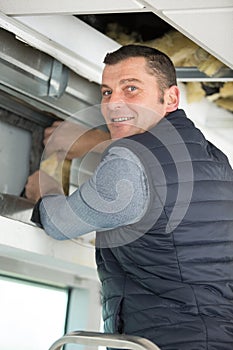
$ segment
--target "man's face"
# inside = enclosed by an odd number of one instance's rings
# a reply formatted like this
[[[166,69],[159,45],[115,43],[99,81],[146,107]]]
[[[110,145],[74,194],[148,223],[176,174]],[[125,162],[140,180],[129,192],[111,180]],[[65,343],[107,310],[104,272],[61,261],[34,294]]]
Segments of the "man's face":
[[[101,90],[102,94],[101,110],[110,131],[112,139],[124,137],[144,132],[158,123],[165,115],[167,111],[165,103],[161,103],[161,93],[155,76],[150,74],[146,66],[146,60],[142,57],[135,57],[126,59],[114,65],[106,65],[103,73]]]

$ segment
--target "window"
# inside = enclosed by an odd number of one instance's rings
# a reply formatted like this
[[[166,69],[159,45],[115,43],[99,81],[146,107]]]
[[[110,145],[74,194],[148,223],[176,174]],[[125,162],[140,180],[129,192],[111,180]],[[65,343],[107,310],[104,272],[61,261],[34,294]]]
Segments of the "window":
[[[1,334],[0,341],[0,349],[9,350],[21,349],[26,350],[44,350],[49,348],[55,340],[61,337],[64,333],[66,317],[66,313],[68,300],[68,289],[57,288],[41,284],[3,277],[0,277],[0,308],[1,312],[0,323],[0,330]]]

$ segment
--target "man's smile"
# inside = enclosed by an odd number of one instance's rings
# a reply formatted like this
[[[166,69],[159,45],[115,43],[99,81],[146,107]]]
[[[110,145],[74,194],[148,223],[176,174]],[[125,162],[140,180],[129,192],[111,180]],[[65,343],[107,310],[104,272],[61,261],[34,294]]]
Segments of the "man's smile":
[[[121,122],[131,120],[135,118],[133,117],[117,117],[115,118],[111,118],[111,122]]]

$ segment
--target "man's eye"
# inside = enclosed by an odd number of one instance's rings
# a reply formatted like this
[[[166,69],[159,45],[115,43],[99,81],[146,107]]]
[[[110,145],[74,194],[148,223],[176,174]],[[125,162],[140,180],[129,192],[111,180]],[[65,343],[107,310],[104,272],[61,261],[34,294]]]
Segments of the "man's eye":
[[[129,86],[128,85],[127,90],[131,92],[137,90],[137,87],[133,86]]]
[[[102,91],[102,95],[104,96],[108,96],[111,95],[111,90],[104,90],[106,91]]]

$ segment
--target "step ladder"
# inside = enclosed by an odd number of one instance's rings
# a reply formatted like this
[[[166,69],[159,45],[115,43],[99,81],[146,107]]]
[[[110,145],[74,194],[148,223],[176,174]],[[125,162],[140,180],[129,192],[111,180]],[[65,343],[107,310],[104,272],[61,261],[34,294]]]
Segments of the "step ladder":
[[[90,346],[105,346],[111,348],[119,349],[140,350],[161,350],[159,347],[147,339],[141,337],[135,336],[126,335],[118,334],[111,334],[98,332],[76,331],[68,333],[63,336],[59,339],[53,343],[49,350],[62,350],[63,346],[67,344],[80,344]]]

